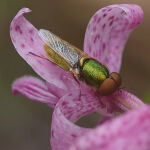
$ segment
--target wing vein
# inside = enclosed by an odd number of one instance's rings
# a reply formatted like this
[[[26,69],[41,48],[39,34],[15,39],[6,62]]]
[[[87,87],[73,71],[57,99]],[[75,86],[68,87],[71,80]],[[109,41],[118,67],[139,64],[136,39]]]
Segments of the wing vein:
[[[68,43],[58,37],[49,31],[44,29],[40,29],[39,32],[39,34],[43,41],[52,49],[59,55],[68,62],[69,65],[73,68],[79,61],[80,55],[76,50],[75,48],[74,48]]]

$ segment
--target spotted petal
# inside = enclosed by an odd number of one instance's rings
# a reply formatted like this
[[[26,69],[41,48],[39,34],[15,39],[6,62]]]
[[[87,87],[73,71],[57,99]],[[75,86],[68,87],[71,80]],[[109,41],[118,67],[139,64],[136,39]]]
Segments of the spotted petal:
[[[68,150],[125,150],[149,150],[150,146],[150,106],[145,106],[138,109],[129,112],[113,120],[109,121],[108,121],[97,128],[87,133],[77,140],[76,144],[72,144],[74,145]]]
[[[85,95],[79,98],[79,94],[75,93],[69,93],[60,99],[55,108],[54,111],[52,119],[51,134],[51,145],[53,150],[66,150],[70,144],[74,142],[77,138],[89,131],[90,129],[83,128],[78,126],[74,124],[73,123],[78,119],[84,115],[97,110],[102,107],[100,104],[98,99],[93,99],[93,97],[88,95],[88,96]]]
[[[61,79],[63,75],[70,77],[71,75],[56,65],[48,61],[33,55],[29,52],[31,52],[37,55],[47,58],[43,47],[44,45],[44,43],[40,37],[38,33],[38,30],[28,21],[24,18],[23,14],[26,13],[30,12],[31,11],[27,8],[22,8],[17,14],[12,21],[10,27],[10,35],[13,43],[16,49],[20,56],[22,56],[25,61],[33,68],[33,70],[47,81],[48,81],[54,84],[57,84],[60,79]]]
[[[99,98],[89,92],[89,94],[84,93],[83,92],[81,98],[77,92],[71,93],[69,93],[60,99],[56,106],[54,110],[52,121],[51,138],[51,145],[53,150],[65,150],[72,144],[82,136],[86,134],[90,131],[96,133],[95,129],[89,129],[80,127],[74,124],[77,120],[83,116],[91,113],[97,111],[102,111],[100,112],[105,118],[105,116],[109,116],[109,118],[113,116],[113,112],[111,111],[110,110],[114,110],[112,107],[114,100],[119,99],[127,99],[131,98],[135,103],[135,101],[139,104],[133,107],[136,108],[140,106],[145,108],[145,105],[135,96],[131,94],[126,91],[122,91],[117,94],[114,94],[113,97],[114,98],[110,97],[104,99],[103,97]],[[101,125],[106,120],[102,120],[98,123]],[[96,135],[92,136],[93,140],[97,139]],[[104,129],[108,132],[105,132],[109,135],[109,130]],[[126,126],[122,126],[122,130],[125,129]],[[118,121],[113,127],[117,126]],[[92,145],[89,149],[86,150],[88,150],[92,149]],[[83,146],[87,146],[85,142]],[[121,130],[121,124],[119,129]],[[117,112],[117,109],[114,111]],[[110,108],[110,109],[109,111],[108,108]],[[79,145],[78,142],[77,145]],[[104,101],[104,106],[103,104]]]
[[[140,24],[143,16],[143,12],[141,8],[136,5],[132,5],[122,4],[120,5],[112,5],[101,9],[96,12],[91,19],[87,27],[84,44],[84,51],[107,66],[109,68],[110,72],[119,72],[121,63],[122,55],[124,48],[124,46],[128,38],[128,37],[132,30]]]
[[[29,98],[30,99],[43,103],[45,103],[52,107],[54,107],[56,104],[58,100],[58,97],[49,91],[45,83],[39,79],[34,77],[25,76],[23,77],[22,77],[18,79],[14,82],[12,86],[12,90],[13,94],[17,94],[20,93],[25,96]]]

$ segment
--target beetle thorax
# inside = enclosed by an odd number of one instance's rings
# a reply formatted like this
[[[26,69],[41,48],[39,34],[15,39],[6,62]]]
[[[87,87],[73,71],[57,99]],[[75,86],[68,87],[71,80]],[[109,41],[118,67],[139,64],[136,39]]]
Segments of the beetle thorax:
[[[87,83],[88,84],[97,88],[98,88],[105,79],[109,77],[109,72],[106,67],[94,59],[90,58],[84,58],[80,60],[80,68],[81,66],[80,73],[81,79]]]

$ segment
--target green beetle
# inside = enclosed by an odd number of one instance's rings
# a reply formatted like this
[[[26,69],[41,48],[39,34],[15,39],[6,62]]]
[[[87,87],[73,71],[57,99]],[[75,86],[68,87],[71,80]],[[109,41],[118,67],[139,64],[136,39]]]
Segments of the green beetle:
[[[79,83],[78,80],[82,81],[91,86],[97,89],[98,93],[103,96],[106,96],[111,94],[116,91],[121,84],[121,78],[119,74],[115,72],[111,73],[109,73],[109,72],[105,65],[104,65],[93,58],[92,58],[82,51],[69,43],[63,40],[57,36],[47,30],[43,29],[39,29],[39,34],[41,38],[44,42],[45,43],[44,48],[47,55],[50,59],[44,58],[45,59],[49,61],[51,61],[51,60],[56,64],[65,70],[71,72],[76,81]],[[32,53],[33,55],[37,55]],[[37,56],[39,57],[41,57],[41,56]]]

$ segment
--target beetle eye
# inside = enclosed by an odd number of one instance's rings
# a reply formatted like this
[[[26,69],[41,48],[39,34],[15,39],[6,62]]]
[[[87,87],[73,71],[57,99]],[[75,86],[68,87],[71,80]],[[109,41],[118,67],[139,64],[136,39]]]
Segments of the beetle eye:
[[[121,84],[121,78],[119,74],[115,72],[113,72],[110,74],[110,78],[115,81],[115,82],[118,86],[118,88]]]
[[[121,78],[119,74],[114,72],[110,74],[109,78],[105,79],[101,85],[100,86],[98,90],[100,94],[100,95],[105,96],[109,95],[116,91],[117,89],[121,84]]]

